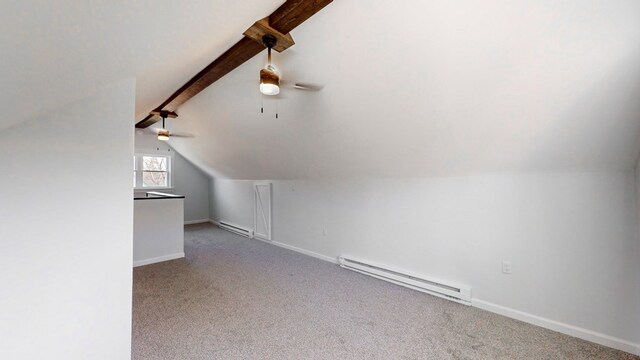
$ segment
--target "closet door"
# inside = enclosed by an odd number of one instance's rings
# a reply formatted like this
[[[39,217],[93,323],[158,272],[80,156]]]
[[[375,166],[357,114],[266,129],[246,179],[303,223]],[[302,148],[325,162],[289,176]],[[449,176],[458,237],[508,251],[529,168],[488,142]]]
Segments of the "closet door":
[[[271,240],[271,183],[254,183],[254,237],[264,240]]]

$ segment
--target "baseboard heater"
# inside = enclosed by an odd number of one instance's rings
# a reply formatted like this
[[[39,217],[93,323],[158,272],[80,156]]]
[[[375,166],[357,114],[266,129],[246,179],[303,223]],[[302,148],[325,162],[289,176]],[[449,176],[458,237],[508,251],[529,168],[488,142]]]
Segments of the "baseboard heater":
[[[338,260],[341,267],[406,287],[463,304],[467,305],[471,305],[471,289],[467,287],[461,286],[423,277],[423,276],[377,264],[368,261],[357,259],[352,257],[340,256]]]
[[[218,226],[226,230],[249,238],[253,238],[253,230],[248,229],[237,226],[226,222],[220,221],[219,223],[218,221]]]

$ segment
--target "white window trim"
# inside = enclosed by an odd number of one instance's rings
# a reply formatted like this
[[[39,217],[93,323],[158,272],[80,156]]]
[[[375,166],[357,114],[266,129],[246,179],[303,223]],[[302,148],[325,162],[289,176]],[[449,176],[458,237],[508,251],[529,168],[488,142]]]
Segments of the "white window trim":
[[[135,161],[135,168],[132,170],[136,172],[136,184],[141,186],[136,186],[132,189],[135,191],[143,191],[166,190],[172,190],[174,189],[173,185],[174,181],[173,172],[173,154],[144,153],[134,153]],[[168,187],[142,187],[142,156],[165,157],[168,159],[167,170],[168,168]]]

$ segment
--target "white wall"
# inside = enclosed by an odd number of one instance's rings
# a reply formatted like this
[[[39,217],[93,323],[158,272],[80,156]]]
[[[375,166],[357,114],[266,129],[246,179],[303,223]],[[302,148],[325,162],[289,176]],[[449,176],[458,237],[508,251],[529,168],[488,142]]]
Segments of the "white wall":
[[[253,210],[254,202],[253,181],[246,180],[211,179],[211,218],[217,221],[224,221],[242,227],[249,229],[253,229],[254,225],[254,215]]]
[[[640,301],[640,269],[634,173],[630,172],[610,173],[546,173],[521,175],[509,174],[419,179],[359,180],[273,181],[273,240],[331,257],[347,254],[471,286],[473,298],[636,343],[640,342],[638,305]],[[217,218],[252,227],[251,181],[215,179],[212,201]],[[501,260],[513,261],[513,275],[501,274]],[[327,236],[322,235],[322,228],[327,228]]]
[[[636,192],[637,198],[636,207],[637,221],[639,229],[639,235],[640,233],[640,156],[636,163],[635,175],[636,185]],[[640,321],[637,321],[636,330],[636,339],[640,339]],[[636,305],[635,309],[631,309],[637,314],[640,314],[640,301]],[[640,299],[640,286],[638,286],[636,290],[637,291],[637,295]],[[637,254],[637,261],[640,262],[640,248]],[[640,267],[637,269],[638,273],[638,277],[640,278]],[[638,242],[640,245],[640,234],[638,238]]]
[[[209,211],[209,176],[200,170],[177,152],[172,149],[167,142],[159,141],[154,136],[144,135],[138,130],[135,136],[135,144],[136,152],[145,153],[155,153],[173,156],[172,168],[173,174],[173,189],[165,192],[179,194],[185,196],[184,205],[184,221],[190,221],[205,220],[210,218]]]
[[[104,89],[79,101],[6,129],[0,133],[0,262],[0,292],[0,359],[129,359],[131,343],[132,245],[131,155],[133,150],[132,123],[134,119],[135,80],[127,80]]]
[[[184,257],[184,202],[182,198],[176,199],[134,200],[134,221],[133,266],[140,266]]]
[[[209,177],[177,152],[174,152],[174,161],[173,165],[174,177],[174,193],[178,194],[185,195],[185,200],[184,217],[185,221],[190,221],[205,220],[210,218],[209,211]]]

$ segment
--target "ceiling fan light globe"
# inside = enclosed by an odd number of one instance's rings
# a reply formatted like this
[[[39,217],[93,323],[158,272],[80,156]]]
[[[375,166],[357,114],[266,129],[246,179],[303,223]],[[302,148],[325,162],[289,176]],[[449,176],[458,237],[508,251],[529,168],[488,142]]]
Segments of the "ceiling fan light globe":
[[[280,78],[279,75],[274,67],[270,65],[260,71],[260,91],[262,94],[271,96],[279,94],[280,90],[279,83]]]
[[[168,141],[170,136],[169,132],[163,129],[158,134],[157,138],[161,141]]]
[[[279,86],[276,84],[261,83],[260,86],[260,91],[262,94],[271,96],[279,94],[280,90]]]

